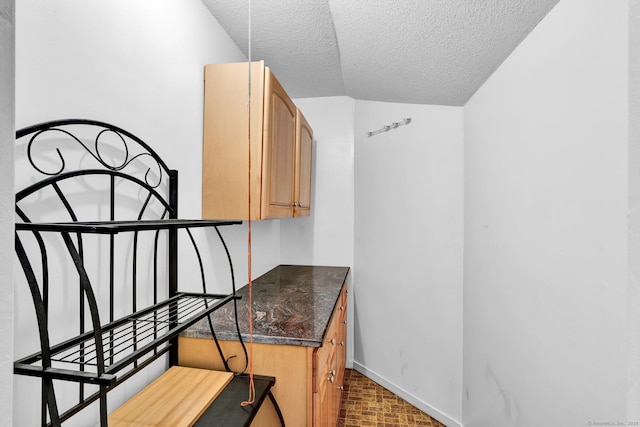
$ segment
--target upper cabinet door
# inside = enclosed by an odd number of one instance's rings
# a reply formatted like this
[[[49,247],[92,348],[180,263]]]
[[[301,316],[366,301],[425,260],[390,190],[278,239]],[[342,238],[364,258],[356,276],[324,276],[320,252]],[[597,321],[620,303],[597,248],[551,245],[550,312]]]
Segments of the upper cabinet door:
[[[262,209],[264,218],[281,218],[293,216],[294,191],[294,171],[296,140],[296,107],[278,81],[267,67],[265,73],[265,87],[263,153],[263,160]]]
[[[295,174],[296,178],[295,185],[294,212],[294,216],[309,216],[311,207],[312,156],[313,132],[309,124],[300,110],[298,108],[296,116],[296,151]]]

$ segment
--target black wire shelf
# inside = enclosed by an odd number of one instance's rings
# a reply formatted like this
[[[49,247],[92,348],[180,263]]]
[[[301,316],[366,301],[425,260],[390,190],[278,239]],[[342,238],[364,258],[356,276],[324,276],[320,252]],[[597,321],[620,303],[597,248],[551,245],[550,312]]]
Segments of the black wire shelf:
[[[14,372],[18,374],[64,380],[105,385],[113,385],[117,380],[117,373],[150,352],[158,348],[204,317],[231,301],[241,296],[211,294],[181,293],[169,299],[103,326],[97,335],[93,330],[51,347],[51,357],[52,367],[42,368],[43,353],[39,352],[14,362]],[[101,336],[102,353],[105,361],[105,371],[100,374],[95,371],[99,349],[95,339],[96,335]]]
[[[198,228],[241,224],[241,221],[232,221],[197,219],[161,219],[159,220],[114,221],[89,221],[85,222],[79,221],[63,222],[15,223],[16,230],[22,230],[46,232],[63,232],[105,234],[116,234],[122,232],[149,231],[189,228]]]

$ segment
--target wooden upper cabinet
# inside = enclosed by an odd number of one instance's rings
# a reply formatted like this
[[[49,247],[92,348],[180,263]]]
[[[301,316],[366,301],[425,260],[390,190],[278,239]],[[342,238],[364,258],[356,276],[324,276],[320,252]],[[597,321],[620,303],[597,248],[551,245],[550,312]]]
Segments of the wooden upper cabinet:
[[[309,215],[311,174],[311,151],[312,131],[305,119],[303,126],[299,121],[304,119],[279,82],[263,61],[251,62],[251,100],[249,104],[249,63],[210,64],[205,66],[204,135],[203,148],[202,217],[210,219],[248,219],[285,218],[300,215]],[[300,186],[300,173],[304,176],[304,186]],[[302,154],[306,160],[301,164],[298,160]],[[249,194],[251,199],[249,212]]]

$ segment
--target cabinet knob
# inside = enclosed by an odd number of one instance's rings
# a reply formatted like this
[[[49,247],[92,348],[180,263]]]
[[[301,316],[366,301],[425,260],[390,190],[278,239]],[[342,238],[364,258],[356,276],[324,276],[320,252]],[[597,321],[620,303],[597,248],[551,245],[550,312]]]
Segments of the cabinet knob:
[[[335,345],[335,338],[332,338],[330,341],[331,344],[334,345]]]
[[[339,390],[344,391],[344,385],[343,387],[342,385],[338,387]]]
[[[346,319],[342,321],[343,324],[347,324],[347,320]]]
[[[344,306],[340,306],[340,311],[344,311],[345,307],[344,309]]]
[[[336,375],[336,370],[332,370],[331,373],[332,377]]]
[[[342,339],[340,342],[339,340],[339,345],[344,346],[344,342]]]
[[[335,381],[334,376],[332,376],[328,378],[328,381],[332,383]]]

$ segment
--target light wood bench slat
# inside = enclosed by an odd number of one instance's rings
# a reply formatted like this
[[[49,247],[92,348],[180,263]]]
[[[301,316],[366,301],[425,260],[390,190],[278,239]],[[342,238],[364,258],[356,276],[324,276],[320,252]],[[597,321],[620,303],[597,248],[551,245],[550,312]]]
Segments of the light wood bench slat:
[[[203,369],[174,366],[118,408],[109,416],[108,423],[110,427],[191,427],[232,379],[234,373]]]

